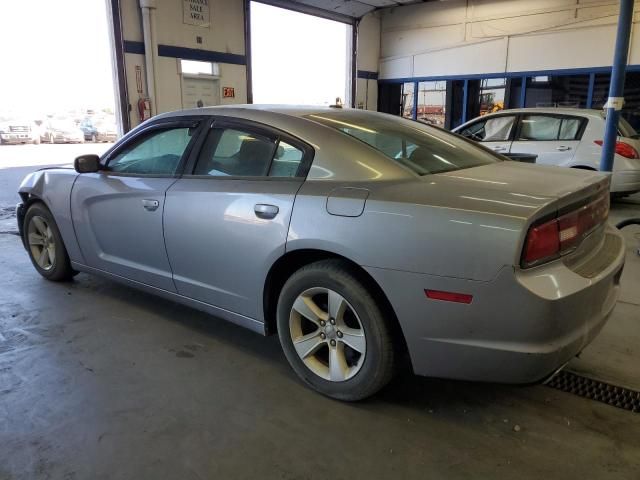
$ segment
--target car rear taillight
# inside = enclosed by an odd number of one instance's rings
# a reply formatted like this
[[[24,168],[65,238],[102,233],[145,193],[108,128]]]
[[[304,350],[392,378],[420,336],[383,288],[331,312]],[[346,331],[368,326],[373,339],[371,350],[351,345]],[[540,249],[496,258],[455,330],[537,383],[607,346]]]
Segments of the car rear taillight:
[[[521,265],[525,268],[534,266],[554,259],[573,251],[586,236],[607,220],[609,211],[609,195],[607,192],[587,204],[560,216],[542,223],[533,225],[528,232],[522,257]]]
[[[632,146],[622,141],[616,141],[615,149],[615,153],[629,159],[639,159],[640,156],[637,150]],[[603,145],[603,140],[597,140],[593,142],[601,146]]]

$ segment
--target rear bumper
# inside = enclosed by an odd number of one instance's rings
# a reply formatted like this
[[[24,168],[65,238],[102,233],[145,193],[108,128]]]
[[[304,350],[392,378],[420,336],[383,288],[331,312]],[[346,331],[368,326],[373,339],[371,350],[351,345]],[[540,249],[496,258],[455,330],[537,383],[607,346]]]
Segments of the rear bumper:
[[[594,276],[587,278],[570,269],[561,260],[526,271],[516,270],[512,267],[504,267],[490,283],[371,268],[366,268],[383,288],[396,312],[406,340],[415,373],[420,375],[480,381],[523,384],[541,381],[578,354],[600,331],[611,314],[619,294],[619,282],[624,262],[624,243],[618,231],[608,227],[605,235],[615,239],[615,252],[609,254],[610,262]],[[424,288],[472,294],[474,299],[470,305],[427,299],[423,292]]]
[[[640,168],[635,170],[628,170],[614,171],[611,176],[611,184],[610,191],[616,193],[631,193],[640,191]]]

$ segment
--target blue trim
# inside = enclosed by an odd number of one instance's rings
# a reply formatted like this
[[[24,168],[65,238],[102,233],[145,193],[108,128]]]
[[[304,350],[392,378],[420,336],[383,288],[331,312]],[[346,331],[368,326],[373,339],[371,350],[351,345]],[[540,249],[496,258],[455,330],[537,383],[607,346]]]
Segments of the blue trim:
[[[213,62],[242,65],[246,65],[246,57],[242,55],[220,52],[163,45],[158,45],[158,55],[160,56],[192,60]],[[124,40],[124,49],[125,53],[136,54],[145,54],[145,47],[143,42],[132,41]]]
[[[592,72],[589,76],[589,81],[587,94],[586,107],[588,109],[592,108],[595,80],[595,76],[596,74]]]
[[[414,82],[414,90],[413,107],[413,111],[412,116],[413,120],[417,120],[418,97],[419,93],[419,84],[418,82]]]
[[[457,75],[447,75],[424,77],[407,77],[383,79],[377,80],[381,83],[401,83],[419,81],[456,80],[469,80],[489,78],[511,78],[523,76],[560,75],[569,75],[597,73],[611,73],[612,66],[602,66],[600,67],[594,67],[567,69],[509,72],[500,72],[479,74]],[[640,71],[640,65],[628,65],[626,71]]]
[[[466,123],[467,119],[467,115],[468,93],[468,86],[469,80],[465,78],[463,88],[463,96],[462,117],[462,124]]]
[[[357,78],[371,80],[378,80],[378,72],[369,71],[363,70],[358,70],[357,73]]]
[[[124,40],[123,42],[124,52],[132,54],[145,54],[145,47],[143,42],[132,41]]]
[[[521,89],[519,102],[519,106],[520,108],[524,108],[526,104],[526,98],[527,76],[522,76],[521,81]]]
[[[246,65],[246,56],[242,55],[222,52],[204,50],[165,45],[158,45],[158,55],[160,56],[184,59],[189,60],[215,62],[240,65]]]

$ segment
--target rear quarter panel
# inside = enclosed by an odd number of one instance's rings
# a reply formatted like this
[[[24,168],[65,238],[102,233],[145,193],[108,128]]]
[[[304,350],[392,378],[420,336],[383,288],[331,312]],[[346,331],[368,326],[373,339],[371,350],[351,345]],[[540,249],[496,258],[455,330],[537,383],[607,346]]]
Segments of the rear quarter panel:
[[[70,196],[73,185],[78,174],[74,169],[41,169],[29,175],[24,179],[18,191],[24,199],[24,194],[28,194],[30,198],[35,197],[43,202],[51,212],[60,231],[64,243],[71,261],[81,263],[85,262],[77,242],[71,217]]]
[[[504,265],[513,265],[526,219],[517,216],[491,214],[467,208],[461,204],[454,208],[417,200],[431,187],[424,182],[400,181],[360,183],[351,182],[346,186],[368,189],[370,193],[361,216],[351,217],[332,215],[326,211],[327,196],[337,185],[333,182],[307,181],[299,191],[292,216],[287,243],[287,251],[306,248],[326,250],[346,257],[362,266],[373,267],[484,281],[492,280]],[[441,187],[432,186],[434,196],[438,196]]]

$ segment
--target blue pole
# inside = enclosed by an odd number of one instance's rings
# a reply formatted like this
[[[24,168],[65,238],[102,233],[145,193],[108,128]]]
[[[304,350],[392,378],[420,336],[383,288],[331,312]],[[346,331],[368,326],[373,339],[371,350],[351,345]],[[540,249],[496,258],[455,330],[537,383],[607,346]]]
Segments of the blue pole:
[[[606,123],[602,153],[600,164],[600,170],[605,171],[612,171],[614,158],[615,146],[617,138],[617,128],[623,101],[625,73],[627,62],[634,4],[634,0],[621,0],[616,40],[608,100],[605,106],[606,114]]]

